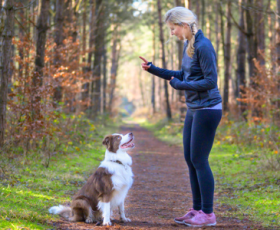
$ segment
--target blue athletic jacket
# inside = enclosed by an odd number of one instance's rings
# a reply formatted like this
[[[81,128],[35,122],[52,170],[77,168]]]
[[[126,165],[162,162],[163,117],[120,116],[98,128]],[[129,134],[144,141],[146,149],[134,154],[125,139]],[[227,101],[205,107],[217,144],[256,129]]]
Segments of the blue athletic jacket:
[[[185,90],[185,95],[187,107],[191,109],[198,109],[207,107],[211,107],[223,101],[222,99],[217,86],[217,76],[216,57],[216,53],[214,49],[210,40],[206,38],[200,29],[195,36],[195,42],[194,46],[195,48],[193,58],[189,57],[186,52],[188,41],[185,42],[182,63],[182,68],[180,71],[176,71],[168,70],[156,67],[151,62],[147,63],[151,65],[147,71],[163,79],[170,80],[173,75],[174,79],[170,81],[170,85],[174,88],[178,90]]]

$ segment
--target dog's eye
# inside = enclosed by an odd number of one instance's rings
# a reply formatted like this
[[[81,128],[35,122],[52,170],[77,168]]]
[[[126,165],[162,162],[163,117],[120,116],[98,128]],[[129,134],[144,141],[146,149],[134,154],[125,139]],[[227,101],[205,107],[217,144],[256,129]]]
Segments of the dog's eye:
[[[121,139],[120,135],[118,138],[119,139]]]

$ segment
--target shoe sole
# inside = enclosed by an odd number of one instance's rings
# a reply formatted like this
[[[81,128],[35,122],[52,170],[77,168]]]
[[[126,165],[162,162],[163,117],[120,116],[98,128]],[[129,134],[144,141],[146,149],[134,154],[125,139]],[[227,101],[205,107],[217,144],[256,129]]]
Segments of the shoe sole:
[[[179,224],[185,224],[185,222],[183,221],[178,221],[174,219],[175,222]]]
[[[216,224],[216,222],[212,224],[198,225],[194,225],[184,222],[184,224],[190,227],[198,227],[211,226],[215,226]]]

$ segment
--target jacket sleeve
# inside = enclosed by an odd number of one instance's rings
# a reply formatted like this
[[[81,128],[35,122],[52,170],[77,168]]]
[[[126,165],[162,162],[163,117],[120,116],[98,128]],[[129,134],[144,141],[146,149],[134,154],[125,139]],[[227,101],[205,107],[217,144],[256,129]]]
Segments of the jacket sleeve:
[[[174,71],[161,68],[157,67],[152,64],[152,62],[148,62],[148,65],[150,65],[150,69],[149,67],[148,72],[152,74],[157,76],[166,80],[170,80],[172,76],[173,76],[178,79],[182,81],[184,73],[182,69],[179,71]]]
[[[199,53],[197,53],[200,65],[201,68],[204,76],[204,79],[196,81],[188,82],[182,81],[180,82],[176,81],[176,84],[174,84],[175,87],[180,90],[185,90],[204,91],[209,90],[215,88],[217,85],[217,75],[216,60],[215,51],[207,46],[202,46],[196,51]]]

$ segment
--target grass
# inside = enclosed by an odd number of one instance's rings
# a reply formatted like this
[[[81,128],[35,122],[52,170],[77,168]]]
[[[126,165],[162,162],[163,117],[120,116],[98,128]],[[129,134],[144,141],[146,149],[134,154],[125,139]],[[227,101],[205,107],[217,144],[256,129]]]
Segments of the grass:
[[[216,141],[210,155],[209,160],[216,182],[216,192],[219,196],[215,203],[224,204],[231,207],[223,215],[235,217],[242,219],[245,217],[255,221],[261,222],[264,227],[272,227],[272,229],[280,229],[280,171],[270,169],[267,166],[266,157],[255,153],[253,146],[240,147],[234,144],[221,143],[220,141]],[[182,127],[174,126],[166,121],[162,121],[155,124],[145,122],[142,125],[152,131],[157,138],[168,143],[182,146]],[[266,163],[266,167],[262,166]]]
[[[240,153],[240,152],[236,145],[222,144],[216,143],[213,148],[210,157],[210,162],[216,181],[216,187],[219,194],[218,202],[226,204],[231,206],[233,211],[228,215],[236,215],[240,218],[247,217],[253,220],[262,222],[263,226],[276,226],[280,227],[280,193],[279,189],[280,175],[280,171],[265,170],[261,170],[262,162],[261,157],[257,157],[250,148],[246,149]]]
[[[98,165],[104,156],[105,148],[102,147],[102,140],[104,135],[108,133],[112,133],[116,131],[116,126],[112,127],[100,127],[99,136],[95,137],[91,143],[83,143],[83,145],[69,147],[67,153],[57,153],[50,158],[50,165],[47,169],[42,162],[42,160],[38,153],[30,153],[28,157],[24,159],[21,155],[9,160],[4,156],[0,154],[1,168],[5,172],[2,176],[0,184],[0,229],[50,229],[52,226],[52,222],[58,220],[58,216],[48,215],[48,209],[54,205],[69,203],[72,197],[75,193],[85,182],[88,177]],[[5,167],[2,166],[5,162]]]

